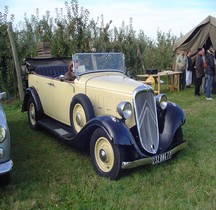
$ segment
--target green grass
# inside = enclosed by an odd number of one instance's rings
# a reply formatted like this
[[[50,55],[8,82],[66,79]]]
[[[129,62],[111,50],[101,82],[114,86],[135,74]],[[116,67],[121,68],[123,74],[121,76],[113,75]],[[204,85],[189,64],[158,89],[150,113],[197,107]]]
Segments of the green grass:
[[[186,123],[183,127],[184,137],[188,142],[188,146],[183,150],[178,153],[177,157],[156,166],[143,166],[129,171],[125,171],[125,175],[116,181],[111,181],[96,175],[91,165],[90,156],[86,152],[67,146],[60,141],[43,130],[38,131],[34,131],[29,128],[26,113],[21,113],[20,101],[15,101],[9,104],[3,103],[5,109],[11,133],[12,145],[12,156],[14,163],[11,182],[9,186],[0,189],[0,209],[101,209],[120,209],[124,210],[129,209],[167,209],[173,210],[179,209],[216,210],[216,151],[216,96],[214,101],[206,101],[204,95],[197,98],[194,97],[194,87],[184,91],[178,92],[167,92],[168,99],[177,103],[184,111],[187,119]]]

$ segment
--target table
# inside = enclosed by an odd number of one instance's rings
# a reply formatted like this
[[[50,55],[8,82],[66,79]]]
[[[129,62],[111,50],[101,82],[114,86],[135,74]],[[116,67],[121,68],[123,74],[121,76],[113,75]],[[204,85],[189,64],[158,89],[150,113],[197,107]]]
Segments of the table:
[[[148,78],[150,76],[154,77],[152,78],[156,78],[158,79],[158,83],[157,90],[154,91],[155,93],[160,94],[160,80],[161,76],[168,76],[168,89],[173,90],[177,89],[179,92],[180,88],[180,76],[181,72],[177,71],[163,71],[156,74],[149,74],[137,75],[138,78]],[[176,80],[175,78],[175,74],[177,78]],[[144,80],[143,82],[145,82]]]

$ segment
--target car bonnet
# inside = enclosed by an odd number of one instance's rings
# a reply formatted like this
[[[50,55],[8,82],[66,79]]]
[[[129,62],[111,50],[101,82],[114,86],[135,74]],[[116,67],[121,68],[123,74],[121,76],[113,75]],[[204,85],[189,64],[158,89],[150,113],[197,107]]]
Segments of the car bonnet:
[[[123,74],[117,73],[115,74],[98,75],[94,77],[88,79],[86,83],[86,88],[93,88],[103,90],[101,89],[106,90],[110,92],[116,92],[116,91],[128,94],[133,94],[134,91],[137,87],[142,86],[146,86],[143,88],[148,88],[147,86],[128,77]]]

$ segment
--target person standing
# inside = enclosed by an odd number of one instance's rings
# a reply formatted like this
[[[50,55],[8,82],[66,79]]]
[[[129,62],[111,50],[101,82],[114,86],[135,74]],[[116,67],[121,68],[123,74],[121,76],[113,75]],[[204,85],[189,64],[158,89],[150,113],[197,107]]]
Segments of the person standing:
[[[184,90],[186,82],[186,74],[185,70],[186,66],[187,59],[186,61],[185,51],[183,50],[182,49],[179,55],[178,55],[176,60],[177,70],[181,72],[180,77],[180,89],[183,90]]]
[[[190,87],[190,86],[192,82],[192,71],[193,69],[191,55],[191,51],[189,51],[191,50],[187,51],[187,56],[186,54],[187,58],[186,73],[186,87]]]
[[[195,89],[195,96],[200,96],[200,87],[202,83],[202,79],[204,76],[204,64],[203,59],[202,57],[204,53],[204,49],[202,48],[198,48],[198,50],[195,63],[196,67],[196,74]]]
[[[200,92],[203,93],[207,92],[206,91],[206,79],[207,81],[206,77],[206,73],[205,75],[206,69],[206,65],[205,54],[205,50],[203,47],[203,57],[202,55],[203,60],[204,74],[204,75],[202,79],[202,83]]]
[[[214,64],[215,64],[214,73],[213,81],[212,88],[212,94],[216,95],[216,49],[215,51]]]
[[[214,55],[215,49],[211,46],[207,51],[205,59],[206,61],[207,66],[206,67],[206,73],[205,71],[206,77],[206,84],[205,88],[206,92],[206,100],[214,100],[211,97],[211,90],[213,81],[214,73],[214,67],[215,69],[214,60]]]

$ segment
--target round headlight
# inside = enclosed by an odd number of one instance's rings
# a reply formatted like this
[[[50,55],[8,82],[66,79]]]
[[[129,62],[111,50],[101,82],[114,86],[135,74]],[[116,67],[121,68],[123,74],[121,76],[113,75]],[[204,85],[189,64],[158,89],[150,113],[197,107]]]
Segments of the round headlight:
[[[156,100],[157,106],[159,106],[162,110],[163,108],[163,110],[167,108],[167,99],[166,95],[162,94],[160,94],[156,96]]]
[[[6,135],[6,129],[0,125],[0,142],[1,142],[5,139]]]
[[[132,107],[130,103],[128,102],[124,102],[126,101],[122,102],[117,106],[117,110],[119,114],[122,118],[127,119],[131,117],[132,113]]]

